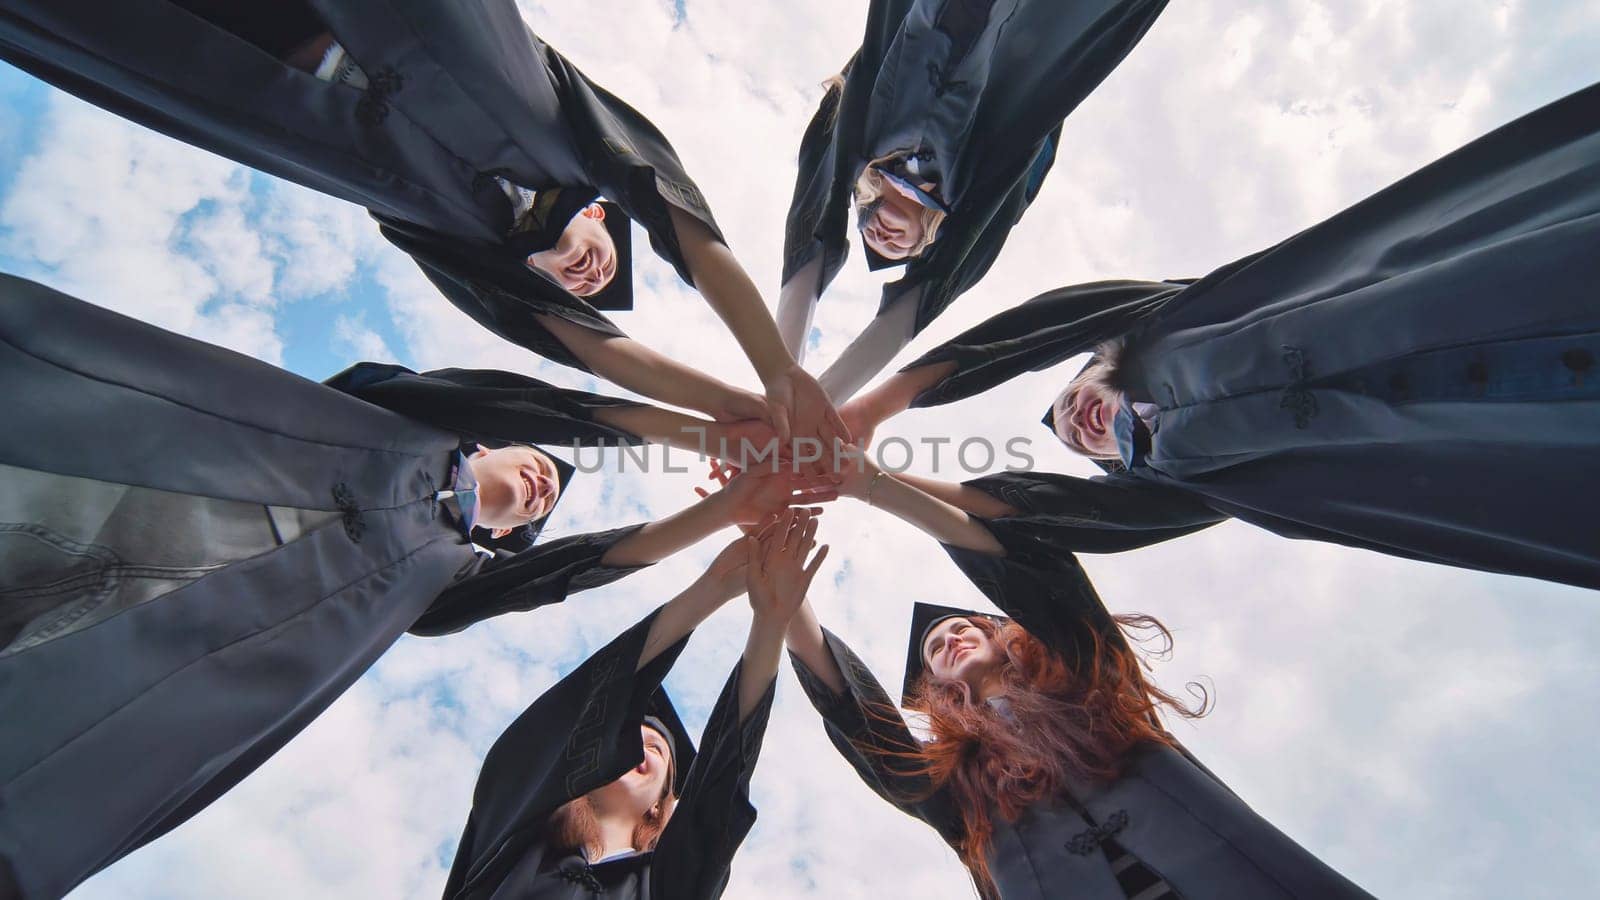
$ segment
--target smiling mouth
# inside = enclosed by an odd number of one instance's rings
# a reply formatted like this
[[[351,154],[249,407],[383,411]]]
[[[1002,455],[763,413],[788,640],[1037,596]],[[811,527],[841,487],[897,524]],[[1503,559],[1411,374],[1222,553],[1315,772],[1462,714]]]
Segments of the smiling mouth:
[[[1098,436],[1107,433],[1102,418],[1104,407],[1104,402],[1097,399],[1092,401],[1084,407],[1080,419],[1080,425],[1083,430]]]

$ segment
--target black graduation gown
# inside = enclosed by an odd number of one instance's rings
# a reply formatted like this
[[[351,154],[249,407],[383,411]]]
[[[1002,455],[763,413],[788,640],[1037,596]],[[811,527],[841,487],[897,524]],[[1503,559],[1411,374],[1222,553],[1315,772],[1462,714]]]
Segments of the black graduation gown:
[[[674,811],[655,849],[588,865],[582,857],[548,845],[544,824],[562,804],[616,779],[644,758],[638,730],[652,699],[687,642],[687,636],[636,672],[639,655],[657,610],[627,630],[544,693],[508,727],[487,754],[474,791],[473,806],[443,893],[446,898],[515,898],[525,900],[714,900],[722,895],[735,853],[757,816],[749,798],[749,785],[770,712],[774,688],[769,686],[762,702],[742,724],[738,715],[739,668],[735,668],[714,707]]]
[[[1600,526],[1587,511],[1600,503],[1594,460],[1600,445],[1600,311],[1593,290],[1600,275],[1600,84],[1553,103],[1490,133],[1336,216],[1276,246],[1223,267],[1197,282],[1107,282],[1055,290],[994,318],[915,361],[911,367],[954,360],[956,373],[914,400],[916,407],[944,403],[980,392],[1023,371],[1043,369],[1111,337],[1126,336],[1117,377],[1128,398],[1158,406],[1157,428],[1123,443],[1129,470],[1093,489],[1109,509],[1126,486],[1187,508],[1195,501],[1288,537],[1323,540],[1419,560],[1600,588]],[[1008,475],[1013,485],[1063,478]]]
[[[479,557],[433,499],[464,436],[512,438],[525,413],[545,423],[548,409],[496,407],[512,431],[496,430],[488,418],[466,435],[396,413],[239,354],[179,336],[11,276],[0,276],[0,381],[7,389],[7,427],[0,430],[0,507],[10,508],[30,486],[45,485],[40,500],[0,524],[0,559],[39,559],[41,546],[72,579],[30,586],[27,572],[1,565],[0,719],[8,724],[0,749],[0,896],[53,897],[184,821],[249,774],[339,696],[403,633],[446,633],[500,612],[559,602],[569,593],[610,582],[630,571],[600,565],[605,551],[633,528],[566,537],[517,554]],[[269,537],[234,553],[158,566],[191,536],[208,546],[237,528],[272,523]],[[82,537],[53,532],[49,523],[92,501],[109,509]],[[574,417],[570,433],[585,440],[616,433]],[[395,381],[429,382],[446,391],[453,373],[402,374]],[[561,403],[577,403],[575,392],[555,392]],[[143,519],[118,517],[131,506]]]
[[[1070,788],[1071,802],[1037,803],[1012,824],[996,818],[989,864],[997,890],[989,900],[1125,900],[1102,843],[1109,838],[1160,876],[1184,900],[1331,900],[1370,896],[1263,819],[1184,748],[1160,746],[1133,751],[1121,776],[1110,783],[1077,783]],[[1086,653],[1088,629],[1121,640],[1087,576],[1071,554],[1062,553],[1026,519],[1001,519],[987,523],[1008,552],[1004,558],[946,546],[951,557],[994,604],[1073,665]],[[907,749],[915,740],[880,683],[839,637],[825,632],[828,649],[844,675],[847,691],[837,695],[791,655],[808,697],[823,718],[831,742],[875,793],[897,808],[929,824],[955,849],[964,833],[960,815],[950,795],[901,762],[873,751]]]
[[[870,5],[863,43],[848,65],[844,90],[827,94],[800,143],[796,186],[786,224],[783,283],[820,256],[820,268],[813,296],[819,296],[838,272],[848,250],[847,232],[853,230],[852,187],[868,162],[892,152],[911,151],[928,155],[922,166],[937,171],[940,197],[949,213],[933,245],[907,264],[904,276],[884,288],[879,314],[915,290],[918,332],[985,274],[1034,197],[1054,159],[1062,121],[1100,84],[1142,38],[1166,5],[1166,0],[1094,0],[1065,4],[1051,0],[876,0]],[[899,265],[867,250],[870,267]]]
[[[670,204],[695,217],[722,239],[707,205],[664,136],[643,116],[596,84],[528,30],[512,0],[381,0],[359,3],[309,0],[311,7],[373,80],[367,91],[328,83],[285,65],[253,44],[168,0],[138,0],[109,4],[85,0],[3,0],[0,4],[0,58],[98,106],[180,140],[371,210],[388,238],[410,254],[449,300],[490,330],[551,359],[582,368],[574,356],[532,317],[535,312],[556,315],[606,334],[623,333],[594,307],[522,264],[528,250],[507,239],[512,210],[494,175],[535,190],[557,187],[603,194],[649,231],[653,248],[688,281],[690,276],[667,212]]]

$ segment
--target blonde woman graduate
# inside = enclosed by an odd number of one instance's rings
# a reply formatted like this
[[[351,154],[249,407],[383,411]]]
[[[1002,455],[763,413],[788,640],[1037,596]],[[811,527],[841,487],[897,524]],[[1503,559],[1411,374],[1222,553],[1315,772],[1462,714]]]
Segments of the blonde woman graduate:
[[[801,142],[795,191],[786,223],[784,266],[778,318],[787,346],[799,359],[817,301],[843,265],[852,229],[860,235],[868,268],[905,267],[903,276],[886,286],[875,318],[820,379],[830,395],[841,404],[874,376],[943,310],[984,276],[1038,192],[1057,152],[1062,122],[1131,52],[1167,5],[1164,0],[877,0],[870,4],[862,45],[829,87]]]

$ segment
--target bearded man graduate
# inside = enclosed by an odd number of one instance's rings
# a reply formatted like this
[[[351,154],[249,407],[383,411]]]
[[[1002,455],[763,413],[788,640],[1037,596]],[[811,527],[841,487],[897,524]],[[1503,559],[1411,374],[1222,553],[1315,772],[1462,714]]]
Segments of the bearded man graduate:
[[[819,386],[789,355],[756,288],[727,246],[707,204],[666,139],[645,117],[599,86],[528,29],[512,0],[429,0],[245,2],[218,0],[5,0],[0,3],[0,58],[105,109],[193,145],[367,208],[390,240],[411,255],[450,302],[496,334],[555,361],[581,368],[663,403],[699,411],[719,421],[767,418],[782,439],[848,437]],[[765,399],[709,377],[632,341],[600,311],[632,308],[630,219],[648,231],[653,249],[702,295],[725,322],[761,378]]]

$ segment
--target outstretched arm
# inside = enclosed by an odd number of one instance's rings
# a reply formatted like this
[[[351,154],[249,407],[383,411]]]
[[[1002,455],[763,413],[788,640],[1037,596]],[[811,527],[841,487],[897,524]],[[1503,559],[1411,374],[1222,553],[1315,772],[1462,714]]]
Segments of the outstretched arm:
[[[877,387],[854,398],[840,407],[840,413],[857,443],[862,446],[868,446],[878,426],[907,409],[918,395],[942,381],[957,369],[955,362],[938,362],[903,370],[892,375]]]
[[[758,707],[777,673],[786,629],[804,600],[813,579],[827,555],[828,548],[825,544],[807,564],[807,557],[816,545],[817,517],[804,510],[789,509],[758,536],[745,538],[747,553],[746,577],[753,618],[741,666],[739,697],[739,713],[742,720]]]
[[[838,414],[815,378],[803,370],[789,352],[756,287],[727,246],[719,240],[704,223],[673,206],[669,211],[696,288],[724,321],[754,367],[766,391],[770,420],[781,441],[788,444],[792,436],[821,439],[823,446],[832,446],[834,439],[849,440],[849,434]]]
[[[888,365],[901,350],[910,343],[916,332],[915,321],[921,288],[916,288],[899,298],[887,311],[875,317],[820,378],[821,385],[835,404],[843,404]]]
[[[741,538],[725,547],[701,576],[661,608],[652,621],[636,664],[636,671],[641,669],[667,649],[674,646],[721,606],[745,591],[746,551],[745,539]]]
[[[602,565],[614,567],[635,567],[654,563],[730,525],[753,525],[765,522],[794,504],[831,499],[835,492],[832,484],[825,479],[797,478],[786,472],[752,469],[731,480],[723,490],[703,495],[697,503],[668,517],[646,524],[612,546],[602,558]]]
[[[588,369],[618,385],[665,404],[700,411],[718,420],[737,420],[767,417],[766,404],[755,394],[737,388],[672,359],[628,337],[597,331],[555,315],[535,314],[536,320]]]
[[[838,492],[889,512],[921,530],[942,543],[986,554],[1005,556],[1004,549],[982,522],[959,507],[929,494],[911,483],[884,471],[861,453],[859,464],[840,456]]]

